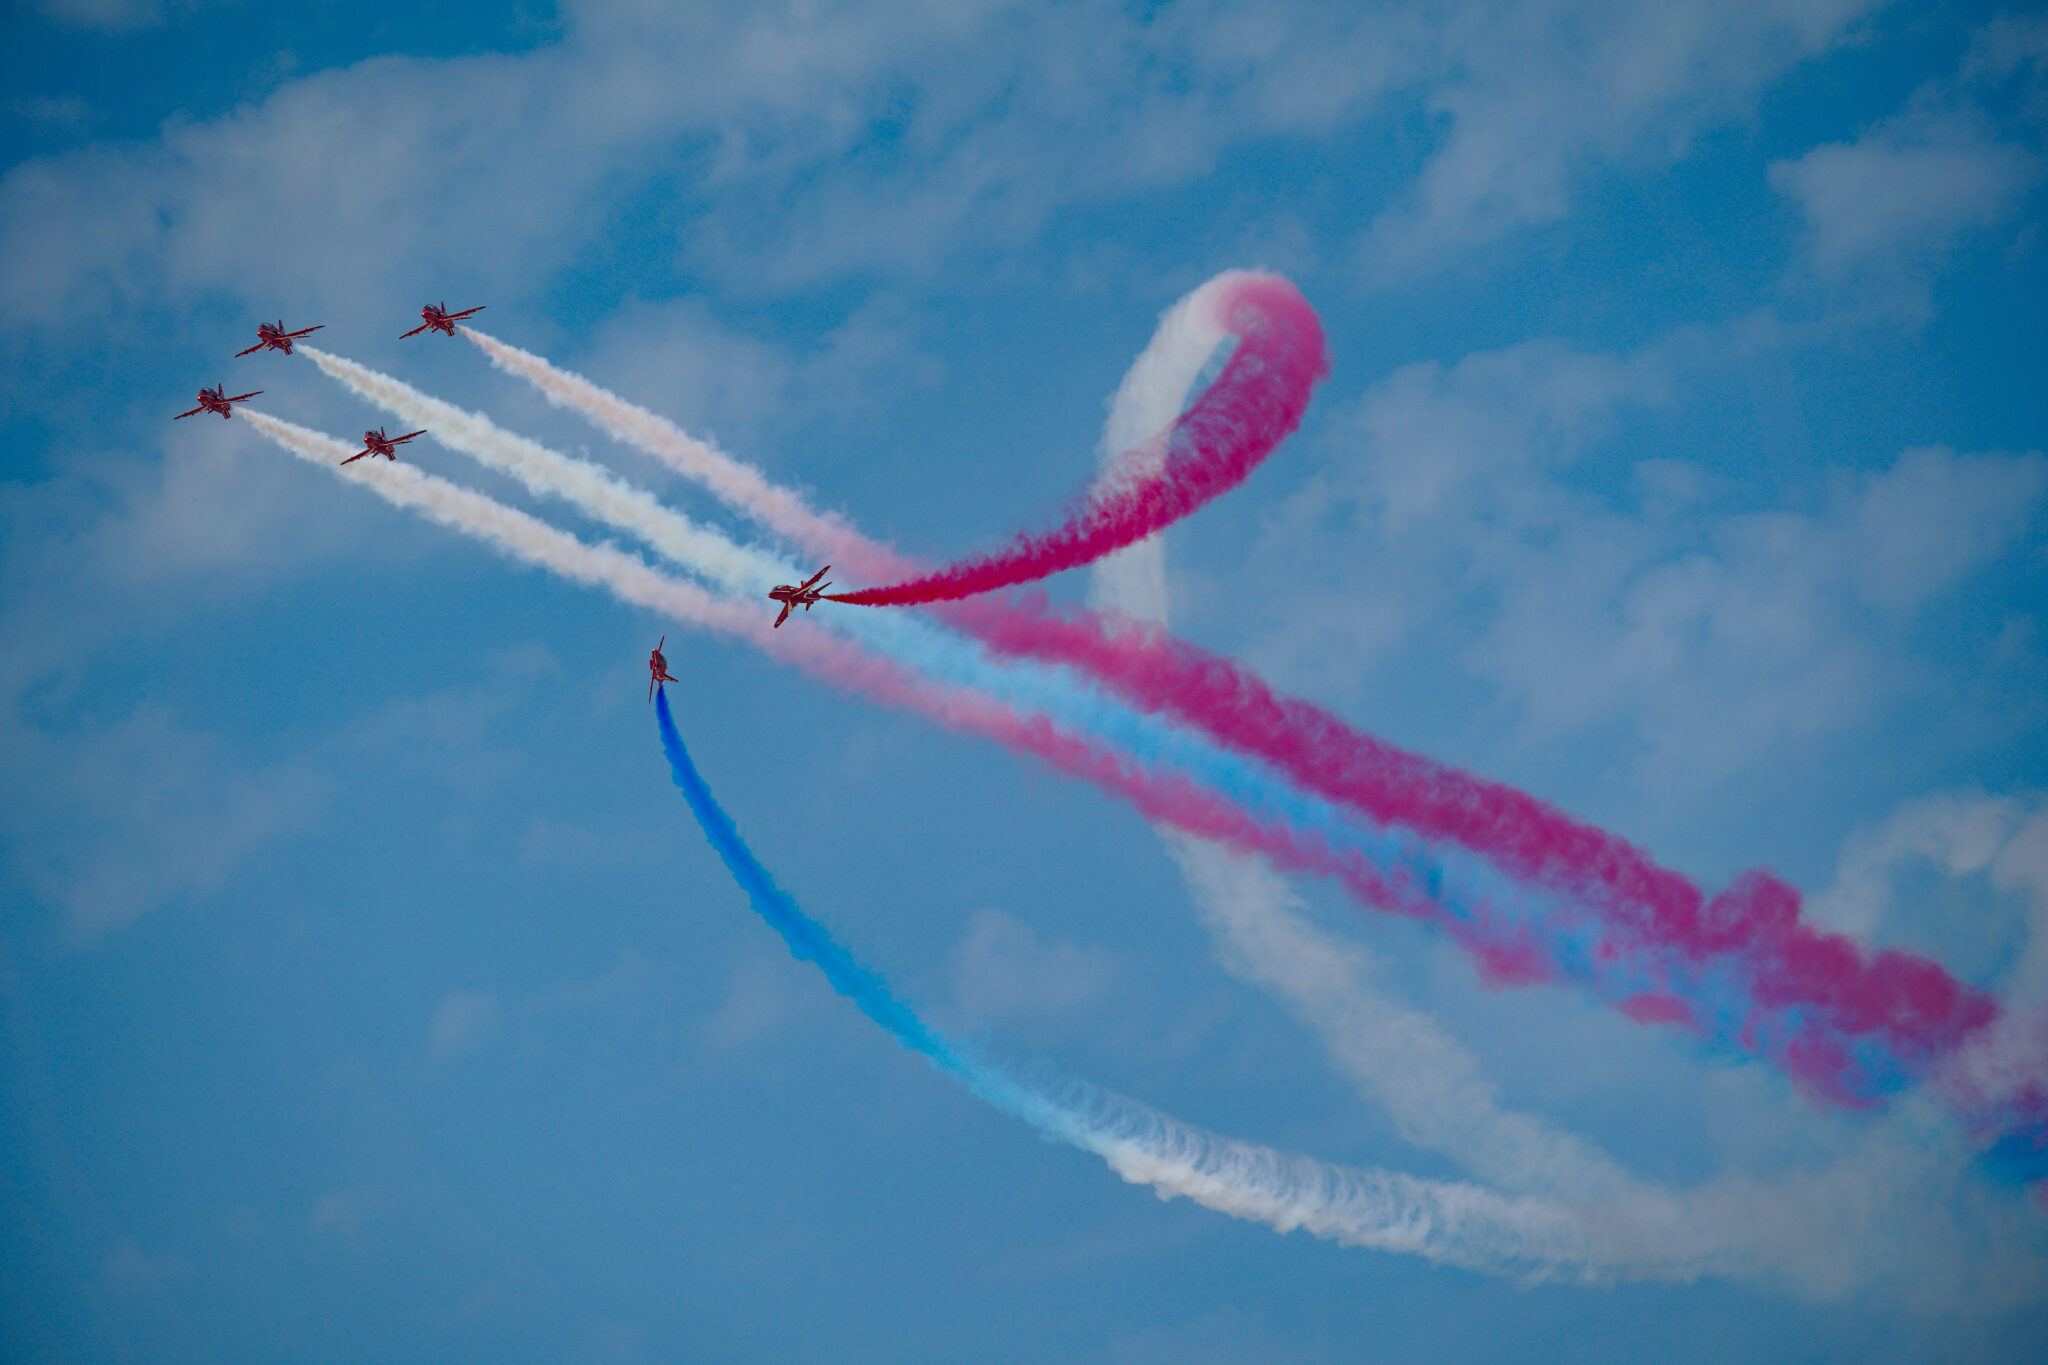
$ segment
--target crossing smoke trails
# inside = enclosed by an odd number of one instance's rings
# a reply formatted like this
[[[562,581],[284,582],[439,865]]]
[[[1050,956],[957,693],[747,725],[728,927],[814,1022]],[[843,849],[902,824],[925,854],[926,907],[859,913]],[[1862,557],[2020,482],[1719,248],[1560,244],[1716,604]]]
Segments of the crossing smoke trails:
[[[1880,1167],[1901,1158],[1883,1151],[1886,1134],[1868,1135],[1873,1147],[1824,1173],[1765,1183],[1727,1176],[1698,1188],[1672,1191],[1644,1182],[1589,1143],[1530,1114],[1502,1109],[1496,1089],[1473,1056],[1425,1016],[1391,999],[1375,982],[1378,966],[1361,946],[1332,936],[1308,921],[1292,888],[1258,859],[1156,826],[1227,971],[1277,994],[1297,1020],[1317,1034],[1337,1069],[1387,1112],[1406,1141],[1450,1156],[1476,1177],[1506,1191],[1555,1198],[1572,1207],[1622,1209],[1672,1255],[1742,1273],[1775,1272],[1806,1293],[1831,1298],[1884,1272],[1869,1261],[1874,1244],[1860,1215]],[[1178,410],[1220,337],[1189,326],[1185,306],[1169,311],[1116,394],[1104,431],[1105,478],[1115,478],[1134,431],[1157,430]],[[1155,535],[1092,565],[1089,601],[1163,629],[1169,609],[1163,538]],[[1927,1156],[1919,1153],[1934,1181],[1948,1181],[1955,1159]]]
[[[1151,1185],[1162,1198],[1186,1197],[1205,1207],[1285,1232],[1299,1229],[1340,1244],[1416,1254],[1435,1261],[1530,1279],[1601,1279],[1618,1261],[1625,1272],[1641,1278],[1693,1278],[1703,1266],[1647,1251],[1631,1259],[1594,1250],[1600,1232],[1555,1203],[1501,1195],[1470,1184],[1425,1181],[1393,1172],[1342,1168],[1208,1134],[1108,1092],[1073,1086],[1071,1099],[1060,1099],[1026,1086],[975,1059],[963,1045],[937,1032],[781,890],[750,850],[697,771],[675,726],[664,688],[656,698],[660,736],[673,776],[705,835],[758,914],[780,934],[796,959],[813,963],[836,990],[908,1049],[994,1107],[1035,1127],[1044,1137],[1098,1155],[1129,1183]],[[1628,1238],[1620,1226],[1608,1229],[1604,1241]]]
[[[1376,858],[1356,859],[1298,838],[1299,829],[1330,830],[1329,820],[1296,806],[1288,829],[1209,808],[1206,827],[1170,818],[1182,831],[1265,854],[1289,871],[1336,877],[1363,903],[1437,921],[1501,984],[1569,981],[1587,988],[1640,1022],[1676,1024],[1729,1054],[1767,1057],[1814,1095],[1850,1107],[1867,1107],[1929,1075],[1997,1020],[1999,1005],[1924,958],[1892,951],[1866,953],[1852,940],[1800,924],[1798,892],[1768,873],[1749,873],[1714,898],[1617,837],[1580,823],[1527,795],[1389,746],[1302,702],[1278,696],[1250,671],[1176,641],[1157,628],[977,603],[943,608],[943,618],[1017,659],[1065,665],[1144,712],[1168,717],[1282,774],[1296,786],[1372,821],[1477,854],[1521,888],[1454,866],[1468,893],[1447,882],[1442,851],[1426,859],[1382,846]],[[677,455],[690,441],[670,424],[536,358],[466,331],[492,358],[628,441],[721,490],[770,487],[758,473],[700,444],[687,463]],[[2009,1155],[2048,1152],[2048,1100],[2041,1085],[2000,1080],[1995,1101],[1959,1093],[1956,1106]],[[821,520],[792,493],[777,489],[734,505],[771,528],[798,540]],[[1144,486],[1162,452],[1138,442],[1121,457],[1099,487]],[[1226,276],[1193,295],[1170,317],[1183,334],[1201,340],[1206,299],[1238,277]],[[1128,792],[1131,773],[1099,751],[1081,765],[1056,764]],[[1217,788],[1241,799],[1256,786],[1238,775]],[[831,532],[842,551],[856,532],[834,519]]]
[[[1618,1197],[1569,1208],[1461,1185],[1419,1181],[1393,1173],[1351,1171],[1205,1135],[1121,1100],[1076,1088],[1058,1109],[1057,1125],[1083,1124],[1080,1145],[1103,1156],[1123,1177],[1283,1231],[1298,1227],[1341,1243],[1410,1252],[1450,1263],[1528,1278],[1691,1278],[1702,1273],[1749,1273],[1784,1257],[1757,1247],[1758,1209],[1776,1210],[1779,1201],[1734,1200],[1723,1217],[1707,1219],[1662,1197],[1609,1191]],[[788,639],[765,628],[762,613],[666,578],[610,547],[591,547],[530,517],[406,465],[338,466],[352,446],[262,414],[247,413],[253,427],[288,450],[361,487],[575,580],[605,586],[628,601],[757,643],[815,672],[885,699],[915,705],[940,721],[1005,737],[1005,717],[959,698],[950,710],[935,694],[824,640]],[[1012,1095],[1009,1108],[1044,1127],[1048,1111]],[[1796,1239],[1764,1238],[1783,1247]]]
[[[867,645],[925,678],[1052,723],[1023,731],[996,713],[975,726],[1040,754],[1064,770],[1121,792],[1152,818],[1273,857],[1289,870],[1339,878],[1362,903],[1442,921],[1486,962],[1525,948],[1522,940],[1555,932],[1570,919],[1567,907],[1530,905],[1511,883],[1386,838],[1372,840],[1333,808],[1152,719],[1108,703],[1060,674],[1030,665],[1003,665],[980,656],[973,643],[906,615],[855,613],[835,620]],[[788,567],[693,523],[587,462],[573,460],[369,369],[316,350],[311,356],[329,374],[406,421],[431,427],[437,440],[518,478],[535,492],[564,497],[613,525],[633,532],[666,556],[732,592],[754,593]],[[1631,991],[1594,977],[1589,983],[1612,999]]]
[[[1063,1105],[973,1063],[960,1046],[935,1034],[783,897],[764,908],[758,891],[780,895],[741,844],[720,842],[717,823],[705,822],[706,832],[762,912],[802,959],[816,961],[834,985],[893,1035],[990,1102],[1055,1138],[1099,1155],[1126,1180],[1285,1232],[1298,1228],[1340,1244],[1419,1254],[1436,1261],[1525,1278],[1598,1279],[1619,1269],[1632,1277],[1690,1278],[1708,1267],[1657,1252],[1624,1257],[1597,1253],[1572,1214],[1541,1201],[1508,1198],[1476,1186],[1422,1181],[1396,1173],[1339,1168],[1202,1133],[1116,1097],[1078,1087]],[[244,414],[254,429],[284,449],[392,502],[492,544],[526,562],[611,591],[624,600],[698,626],[745,638],[821,675],[884,699],[911,705],[947,723],[1043,749],[1052,734],[1042,723],[1020,727],[995,708],[917,684],[820,634],[789,639],[771,631],[759,610],[658,574],[633,557],[605,546],[590,546],[517,510],[404,464],[340,466],[351,445],[253,410]],[[687,764],[661,694],[665,742]],[[1070,760],[1085,766],[1080,745],[1068,742]]]
[[[1406,1141],[1452,1155],[1479,1178],[1509,1190],[1537,1190],[1570,1199],[1643,1199],[1647,1193],[1630,1174],[1590,1146],[1528,1115],[1502,1112],[1475,1059],[1424,1017],[1387,999],[1370,980],[1374,965],[1357,945],[1337,940],[1301,917],[1301,903],[1284,880],[1256,859],[1166,828],[1155,828],[1184,879],[1229,971],[1275,992],[1300,1021],[1318,1033],[1337,1067],[1388,1110]],[[1179,410],[1222,336],[1197,322],[1209,312],[1184,303],[1168,312],[1115,395],[1103,432],[1104,479],[1115,479],[1140,433],[1162,429]],[[1163,537],[1154,535],[1092,565],[1089,603],[1164,631],[1170,604]]]
[[[1236,351],[1212,386],[1158,438],[1164,448],[1127,478],[1099,485],[1066,523],[1046,533],[1020,534],[1006,551],[971,558],[896,585],[828,595],[828,600],[863,606],[914,605],[961,599],[1041,579],[1085,564],[1164,528],[1240,484],[1302,421],[1313,385],[1329,373],[1321,323],[1293,285],[1279,276],[1242,272],[1229,275],[1212,294],[1222,326],[1239,338]]]
[[[1148,819],[1264,854],[1290,870],[1340,879],[1362,899],[1426,914],[1428,905],[1403,886],[1427,878],[1445,885],[1444,870],[1382,840],[1344,847],[1315,832],[1319,825],[1341,837],[1343,827],[1231,757],[1185,743],[1145,719],[1072,705],[1077,694],[1044,687],[1023,694],[1077,719],[1077,728],[1065,728],[1041,710],[1017,711],[973,687],[947,686],[820,632],[773,632],[764,612],[653,572],[640,560],[606,546],[591,546],[512,508],[403,464],[339,466],[352,447],[336,439],[260,414],[254,428],[293,453],[387,499],[577,581],[608,588],[625,601],[664,612],[673,618],[748,640],[823,680],[1041,757],[1057,769],[1117,793]],[[1264,803],[1276,803],[1301,821],[1253,814]],[[963,676],[1007,687],[1002,671],[984,669]],[[1138,753],[1100,741],[1097,729],[1137,745]]]
[[[997,652],[1075,667],[1139,709],[1197,727],[1227,748],[1264,760],[1302,787],[1372,819],[1477,852],[1513,877],[1604,910],[1597,952],[1666,966],[1648,971],[1619,1007],[1642,1022],[1671,1022],[1696,1033],[1722,1032],[1744,1050],[1764,1053],[1812,1091],[1837,1103],[1860,1107],[1920,1075],[1997,1016],[1997,1004],[1927,959],[1892,950],[1865,954],[1851,939],[1800,923],[1800,893],[1768,872],[1747,872],[1713,898],[1618,837],[1578,822],[1533,797],[1387,745],[1308,703],[1280,697],[1250,671],[1142,624],[1059,618],[1040,612],[967,606],[951,616]],[[1500,952],[1482,941],[1471,945],[1498,979],[1511,982],[1568,980],[1575,970],[1554,945],[1531,938]],[[1747,1005],[1739,1019],[1703,1017],[1732,998],[1699,999],[1697,984],[1719,968],[1738,974]]]

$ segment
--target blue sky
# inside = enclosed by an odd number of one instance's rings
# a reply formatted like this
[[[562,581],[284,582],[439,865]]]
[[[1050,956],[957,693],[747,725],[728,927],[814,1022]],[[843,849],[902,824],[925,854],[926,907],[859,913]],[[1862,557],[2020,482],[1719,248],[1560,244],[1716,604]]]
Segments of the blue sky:
[[[1773,1190],[1754,1266],[1688,1283],[1525,1286],[1168,1204],[977,1104],[838,1000],[754,919],[669,784],[639,671],[665,630],[679,724],[708,780],[782,884],[895,985],[998,1058],[1107,1085],[1206,1128],[1335,1162],[1486,1181],[1466,1118],[1402,1105],[1240,949],[1135,812],[1034,762],[820,686],[751,652],[512,564],[294,463],[239,422],[169,421],[201,383],[263,389],[265,411],[345,435],[384,420],[295,358],[233,358],[260,319],[326,327],[315,340],[723,519],[707,498],[442,338],[397,339],[435,299],[720,443],[906,549],[936,559],[1047,521],[1092,473],[1106,402],[1166,307],[1220,269],[1266,265],[1294,279],[1328,328],[1334,365],[1301,431],[1244,485],[1168,534],[1175,627],[1382,737],[1536,792],[1711,884],[1762,864],[1803,886],[1821,922],[1923,953],[2016,1002],[2048,1001],[2048,461],[2047,24],[2021,7],[1809,4],[1052,5],[427,7],[39,0],[0,19],[0,452],[0,1355],[23,1360],[1801,1360],[2031,1359],[2048,1327],[2048,1220],[1959,1156],[1953,1124],[1917,1096],[1873,1116],[1818,1110],[1766,1066],[1731,1064],[1562,989],[1488,990],[1450,944],[1303,882],[1297,913],[1355,969],[1357,1000],[1400,1017],[1505,1112],[1643,1182],[1719,1208]],[[527,506],[519,492],[422,440],[416,462]]]

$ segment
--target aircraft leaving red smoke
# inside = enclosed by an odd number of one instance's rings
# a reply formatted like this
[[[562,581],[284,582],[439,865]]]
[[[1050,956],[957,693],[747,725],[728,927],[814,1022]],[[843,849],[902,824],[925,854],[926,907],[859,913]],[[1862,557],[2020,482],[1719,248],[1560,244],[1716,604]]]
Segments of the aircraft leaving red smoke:
[[[1093,495],[1063,524],[1045,532],[1020,534],[1005,549],[968,558],[902,583],[834,595],[827,600],[867,606],[913,605],[961,599],[1041,579],[1091,562],[1164,528],[1240,484],[1302,421],[1314,385],[1330,373],[1324,331],[1315,312],[1292,284],[1277,275],[1243,272],[1217,293],[1218,320],[1239,342],[1217,378],[1162,436],[1155,470]]]
[[[801,585],[779,585],[770,591],[769,597],[784,604],[782,611],[773,624],[777,629],[786,620],[793,608],[801,605],[807,612],[818,600],[825,600],[822,588],[830,586],[829,582],[821,585],[819,581],[830,568],[828,564]]]

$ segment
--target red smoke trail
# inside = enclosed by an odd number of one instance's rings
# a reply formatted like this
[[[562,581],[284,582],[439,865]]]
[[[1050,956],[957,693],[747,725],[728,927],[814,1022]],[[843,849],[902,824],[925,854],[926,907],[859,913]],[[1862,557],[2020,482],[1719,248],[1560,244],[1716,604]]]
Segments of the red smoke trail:
[[[1392,746],[1305,702],[1280,696],[1253,672],[1141,622],[1110,624],[1095,615],[1054,616],[1045,609],[972,604],[949,609],[946,616],[1000,653],[1074,667],[1140,709],[1198,728],[1229,749],[1263,760],[1303,788],[1372,819],[1477,852],[1516,880],[1554,888],[1600,914],[1595,955],[1685,966],[1695,980],[1717,965],[1740,971],[1746,1007],[1736,1042],[1775,1057],[1810,1090],[1846,1105],[1870,1104],[1872,1079],[1853,1045],[1864,1038],[1880,1043],[1907,1075],[1918,1075],[1998,1015],[1998,1005],[1926,958],[1891,950],[1867,953],[1852,940],[1799,923],[1799,891],[1767,872],[1748,872],[1714,898],[1619,837],[1574,819],[1532,796]],[[1551,979],[1559,973],[1553,954],[1531,942],[1515,954],[1490,936],[1473,933],[1467,943],[1497,980]],[[1634,1017],[1705,1027],[1688,999],[1657,991],[1623,1002]]]
[[[865,606],[910,605],[960,599],[1035,580],[1088,563],[1154,533],[1238,485],[1302,421],[1312,386],[1329,373],[1324,335],[1317,316],[1290,282],[1271,274],[1246,274],[1221,291],[1217,302],[1225,326],[1240,342],[1219,376],[1165,434],[1163,457],[1156,470],[1093,496],[1062,526],[1040,534],[1020,534],[1008,550],[971,558],[900,584],[829,596],[828,600]]]

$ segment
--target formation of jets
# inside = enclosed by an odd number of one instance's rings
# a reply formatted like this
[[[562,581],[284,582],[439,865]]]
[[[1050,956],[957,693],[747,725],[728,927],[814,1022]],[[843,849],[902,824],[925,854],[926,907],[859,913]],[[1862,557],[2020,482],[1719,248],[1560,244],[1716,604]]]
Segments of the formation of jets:
[[[778,585],[767,595],[782,606],[773,625],[778,629],[798,606],[808,611],[832,584],[821,581],[830,568],[829,564],[800,585]],[[236,353],[238,359],[266,349],[293,355],[295,342],[323,328],[322,324],[289,331],[281,318],[275,323],[259,323],[256,344]],[[422,324],[401,335],[402,340],[431,330],[453,337],[457,323],[485,309],[485,304],[450,313],[444,303],[423,305],[421,312]],[[363,433],[364,448],[341,462],[342,466],[377,454],[396,462],[396,447],[427,433],[425,429],[389,437],[381,426]],[[198,392],[196,408],[177,414],[175,420],[209,411],[226,419],[232,416],[233,406],[263,393],[259,390],[232,396],[226,395],[224,383]],[[668,674],[660,643],[650,657],[649,702],[660,683],[677,680]]]
[[[281,318],[276,324],[262,323],[258,326],[256,344],[236,354],[237,359],[264,350],[275,350],[292,355],[295,342],[325,327],[321,324],[297,330],[287,330]],[[232,405],[257,396],[262,390],[232,397],[224,395],[224,384],[210,389],[201,389],[197,395],[198,407],[175,416],[181,418],[212,411],[225,419],[232,415]],[[483,310],[483,305],[450,314],[443,303],[422,306],[423,325],[402,335],[409,337],[422,331],[437,330],[453,336],[456,322]],[[395,461],[394,447],[426,432],[420,431],[397,437],[387,437],[381,427],[364,434],[365,449],[341,462],[345,465],[366,456],[380,454]]]
[[[381,455],[395,462],[395,447],[426,433],[425,429],[394,437],[387,436],[381,426],[363,433],[365,449],[340,462],[344,466],[367,456]]]
[[[774,628],[779,628],[796,606],[801,606],[807,611],[821,598],[824,588],[829,587],[831,583],[820,584],[819,580],[829,571],[829,564],[801,585],[780,585],[772,589],[768,595],[771,599],[783,603],[782,610],[774,623]]]

